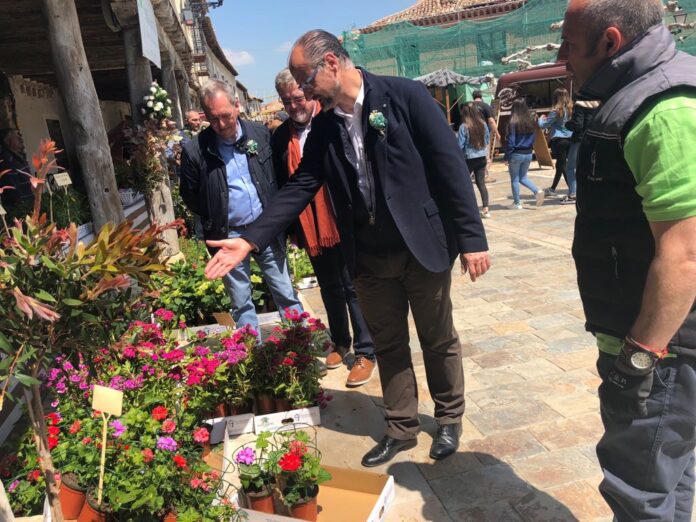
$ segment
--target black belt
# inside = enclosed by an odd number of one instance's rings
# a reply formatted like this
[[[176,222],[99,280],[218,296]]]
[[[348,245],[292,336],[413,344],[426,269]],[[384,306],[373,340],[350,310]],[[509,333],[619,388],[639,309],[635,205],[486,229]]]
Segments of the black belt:
[[[230,224],[229,227],[230,230],[245,230],[249,228],[249,226],[253,223],[248,223],[250,224],[239,225],[235,226]]]
[[[533,152],[533,149],[514,149],[512,153],[523,154],[529,154]]]

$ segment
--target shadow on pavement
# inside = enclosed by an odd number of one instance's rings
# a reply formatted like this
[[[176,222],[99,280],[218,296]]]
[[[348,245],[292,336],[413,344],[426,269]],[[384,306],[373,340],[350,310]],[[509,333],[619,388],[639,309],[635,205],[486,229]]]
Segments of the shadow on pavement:
[[[578,520],[567,507],[546,493],[536,488],[518,476],[508,464],[488,454],[460,451],[442,461],[432,461],[424,463],[398,462],[389,465],[387,472],[395,477],[396,482],[402,487],[421,492],[422,506],[420,515],[413,513],[413,520],[420,520],[441,522],[448,519],[458,522],[546,522],[570,522]],[[429,489],[423,490],[420,478],[416,479],[411,475],[419,471],[427,481]]]

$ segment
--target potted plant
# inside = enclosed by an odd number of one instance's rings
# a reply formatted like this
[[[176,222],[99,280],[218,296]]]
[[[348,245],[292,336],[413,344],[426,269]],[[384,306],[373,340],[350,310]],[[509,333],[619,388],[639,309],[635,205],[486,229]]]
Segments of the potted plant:
[[[331,475],[321,467],[321,456],[317,448],[312,442],[308,433],[302,430],[293,430],[286,432],[280,432],[276,436],[279,443],[271,456],[271,469],[277,475],[284,503],[289,508],[291,516],[302,520],[317,521],[317,499],[320,484],[331,479]]]
[[[274,513],[272,490],[274,478],[270,470],[268,457],[271,450],[271,432],[262,432],[258,436],[254,444],[241,447],[234,456],[243,492],[248,501],[250,509],[266,513]]]

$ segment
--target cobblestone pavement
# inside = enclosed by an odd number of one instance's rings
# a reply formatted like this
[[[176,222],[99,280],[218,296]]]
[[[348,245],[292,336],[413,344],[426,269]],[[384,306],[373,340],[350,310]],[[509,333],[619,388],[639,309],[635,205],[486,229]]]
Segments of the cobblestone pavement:
[[[594,367],[596,352],[592,336],[585,332],[571,251],[574,205],[559,205],[560,197],[550,198],[540,210],[535,208],[531,193],[523,188],[523,211],[511,207],[509,178],[502,165],[496,164],[491,173],[497,181],[489,185],[492,219],[485,220],[493,264],[492,270],[477,284],[460,275],[455,265],[452,290],[455,324],[462,340],[467,403],[459,452],[440,463],[427,457],[436,426],[415,328],[411,320],[412,358],[419,385],[422,428],[418,446],[376,470],[393,474],[398,484],[396,502],[388,515],[388,521],[590,521],[611,520],[611,514],[597,490],[601,475],[593,448],[601,433],[596,387],[600,383]],[[381,438],[384,429],[380,387],[377,375],[365,386],[352,390],[344,387],[347,369],[331,370],[323,382],[335,399],[323,413],[318,437],[325,463],[359,469],[361,456]],[[303,292],[308,303],[319,316],[325,316],[317,288]],[[531,178],[542,188],[550,185],[552,170],[531,170]]]

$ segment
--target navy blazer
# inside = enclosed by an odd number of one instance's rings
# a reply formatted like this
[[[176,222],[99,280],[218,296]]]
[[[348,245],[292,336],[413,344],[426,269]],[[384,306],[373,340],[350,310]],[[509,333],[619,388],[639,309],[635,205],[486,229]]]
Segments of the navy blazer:
[[[362,117],[366,151],[380,180],[387,206],[410,252],[430,272],[442,272],[450,269],[453,261],[459,253],[479,252],[488,250],[486,238],[465,160],[444,115],[423,84],[409,79],[372,75],[362,69],[365,93]],[[325,182],[328,186],[336,215],[347,266],[354,274],[355,258],[354,226],[350,180],[356,174],[344,151],[352,147],[343,120],[331,110],[315,116],[304,149],[303,158],[295,174],[264,209],[263,215],[241,235],[262,249],[297,217]],[[372,110],[380,111],[387,119],[387,128],[383,135],[369,125],[368,118]]]

